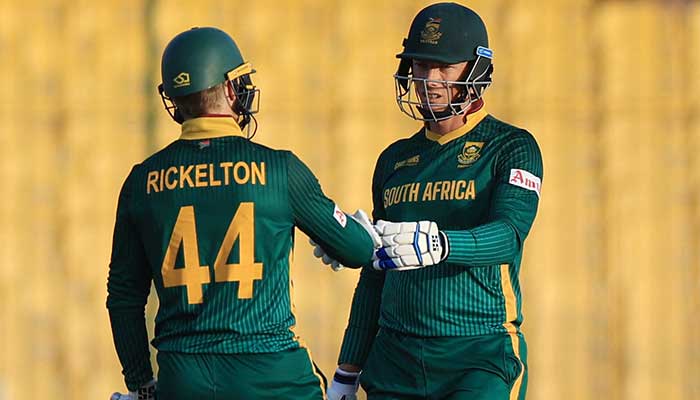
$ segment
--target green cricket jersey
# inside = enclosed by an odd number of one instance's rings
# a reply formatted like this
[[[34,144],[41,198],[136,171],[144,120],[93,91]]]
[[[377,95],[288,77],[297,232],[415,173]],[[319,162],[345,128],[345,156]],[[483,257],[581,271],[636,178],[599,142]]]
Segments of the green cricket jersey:
[[[179,139],[133,168],[123,186],[119,199],[109,274],[107,300],[116,348],[124,369],[127,385],[131,390],[152,377],[144,317],[144,309],[152,281],[160,298],[153,344],[158,350],[205,354],[269,353],[300,347],[299,340],[293,330],[295,323],[291,294],[290,259],[294,241],[294,226],[298,227],[345,265],[358,266],[368,263],[373,251],[372,240],[363,228],[325,196],[312,172],[291,152],[274,150],[247,140],[233,118],[209,117],[185,121]]]
[[[508,332],[516,334],[522,321],[520,288],[518,280],[524,242],[536,214],[543,172],[541,154],[535,139],[526,131],[497,120],[482,109],[468,116],[467,124],[455,131],[440,136],[424,129],[409,138],[395,142],[380,155],[375,169],[372,187],[375,220],[402,221],[432,220],[446,233],[449,244],[449,254],[446,260],[438,265],[416,270],[380,272],[364,267],[354,295],[351,315],[341,351],[340,362],[363,365],[379,326],[410,335],[422,337],[467,336]]]

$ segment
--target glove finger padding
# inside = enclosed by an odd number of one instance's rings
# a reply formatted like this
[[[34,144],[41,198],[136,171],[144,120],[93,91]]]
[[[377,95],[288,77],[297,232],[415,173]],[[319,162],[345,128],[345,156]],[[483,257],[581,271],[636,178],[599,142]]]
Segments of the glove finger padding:
[[[333,271],[339,271],[345,267],[336,260],[332,258],[324,251],[322,247],[313,241],[313,239],[309,239],[309,243],[314,247],[313,253],[315,257],[320,259],[325,265],[329,265]]]
[[[321,257],[321,261],[326,265],[329,265],[335,260],[333,259],[325,253],[323,253]]]
[[[411,232],[409,233],[399,233],[391,236],[391,240],[394,244],[399,245],[412,245],[415,240],[420,240],[422,239],[420,235],[416,235],[417,232]]]
[[[334,271],[338,271],[344,268],[344,266],[338,261],[332,258],[326,254],[324,253],[322,257],[322,261],[325,265],[329,265]]]
[[[394,235],[401,232],[403,226],[406,225],[408,226],[404,228],[407,231],[413,229],[407,225],[413,226],[415,223],[400,223],[402,222],[397,223],[389,222],[382,220],[378,220],[375,224],[375,228],[377,232],[382,238],[383,241],[386,235]]]
[[[337,260],[333,260],[333,261],[330,266],[333,271],[337,272],[345,268],[345,266],[344,265],[339,263]]]
[[[446,247],[442,244],[447,241],[441,238],[442,234],[439,230],[436,223],[429,221],[393,223],[379,220],[376,225],[377,230],[381,236],[382,248],[375,252],[373,267],[380,270],[399,270],[414,269],[437,264],[446,258]]]

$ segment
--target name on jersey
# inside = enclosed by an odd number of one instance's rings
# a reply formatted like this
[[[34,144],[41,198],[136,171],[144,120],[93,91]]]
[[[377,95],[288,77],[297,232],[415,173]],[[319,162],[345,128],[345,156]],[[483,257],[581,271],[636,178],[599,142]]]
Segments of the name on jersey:
[[[257,185],[266,185],[266,177],[265,162],[222,162],[217,165],[212,163],[204,164],[171,166],[160,170],[149,171],[147,175],[146,190],[147,194],[156,193],[166,190],[174,190],[188,188],[198,188],[248,184]]]
[[[383,203],[385,208],[402,203],[409,202],[421,202],[451,200],[474,200],[476,197],[476,185],[474,180],[451,180],[449,181],[419,182],[406,184],[385,189],[383,193]]]

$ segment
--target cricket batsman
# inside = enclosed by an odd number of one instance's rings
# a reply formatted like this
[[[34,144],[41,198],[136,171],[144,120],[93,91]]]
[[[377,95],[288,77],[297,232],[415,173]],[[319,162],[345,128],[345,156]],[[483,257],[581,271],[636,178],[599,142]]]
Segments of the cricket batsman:
[[[339,365],[328,393],[329,400],[354,400],[360,384],[371,399],[524,400],[527,386],[527,346],[520,327],[523,320],[519,279],[524,243],[537,212],[543,174],[542,158],[538,145],[530,132],[499,120],[486,111],[483,95],[491,83],[494,53],[489,47],[485,24],[473,10],[455,3],[435,3],[417,13],[404,43],[395,80],[397,102],[401,111],[423,124],[416,133],[389,146],[378,158],[372,182],[373,216],[383,247],[378,251],[379,259],[363,268],[354,295],[350,316],[339,357]],[[326,250],[321,243],[315,253]]]
[[[360,211],[354,217],[344,214],[322,191],[313,173],[291,152],[272,149],[249,140],[259,97],[251,76],[254,71],[230,36],[217,28],[195,28],[178,34],[167,46],[162,57],[162,83],[159,88],[166,109],[181,126],[181,137],[131,169],[119,196],[107,289],[107,303],[115,347],[122,366],[128,394],[114,393],[112,399],[275,399],[325,399],[325,381],[312,362],[309,351],[294,330],[295,324],[290,267],[295,225],[344,265],[359,266],[371,263],[373,252],[380,242],[366,215]],[[144,310],[152,282],[160,299],[152,344],[157,349],[158,381],[154,380],[150,362]]]

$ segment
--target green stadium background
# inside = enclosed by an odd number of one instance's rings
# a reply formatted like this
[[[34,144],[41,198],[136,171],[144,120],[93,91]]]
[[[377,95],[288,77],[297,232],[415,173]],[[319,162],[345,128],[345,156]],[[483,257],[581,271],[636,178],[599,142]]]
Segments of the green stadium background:
[[[177,137],[179,128],[163,110],[156,92],[161,51],[172,36],[193,26],[217,26],[232,34],[256,69],[255,80],[262,90],[258,142],[295,151],[317,174],[325,191],[346,210],[370,209],[370,178],[377,155],[388,144],[415,131],[419,126],[396,108],[392,76],[397,64],[395,57],[412,18],[428,2],[403,0],[107,1],[0,0],[0,8],[0,274],[0,400],[64,398],[107,399],[111,391],[125,388],[111,340],[105,302],[105,286],[118,190],[130,167]],[[699,1],[482,0],[465,3],[478,11],[487,23],[495,56],[494,84],[485,97],[488,111],[534,133],[544,153],[545,177],[539,214],[526,246],[522,279],[530,369],[529,399],[668,399],[700,399],[700,45],[700,5]],[[357,276],[356,271],[332,272],[314,260],[304,235],[298,234],[294,272],[298,329],[327,375],[332,374]]]

